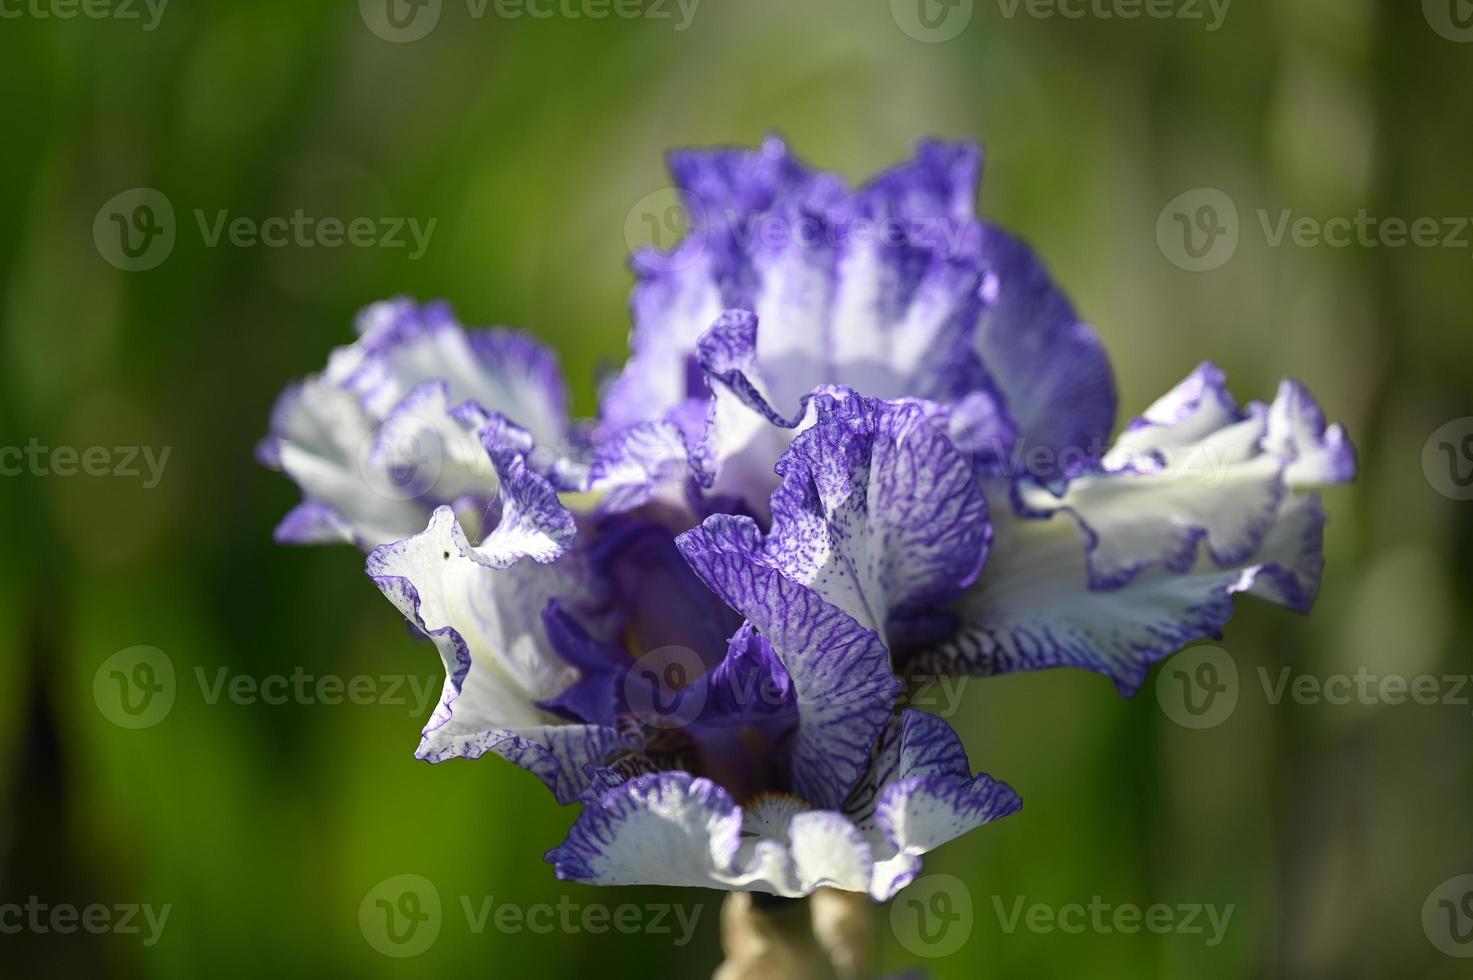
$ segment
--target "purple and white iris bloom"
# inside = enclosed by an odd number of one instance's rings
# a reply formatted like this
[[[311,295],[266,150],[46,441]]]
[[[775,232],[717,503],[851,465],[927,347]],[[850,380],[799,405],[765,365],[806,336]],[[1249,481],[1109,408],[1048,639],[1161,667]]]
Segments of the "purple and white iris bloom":
[[[904,680],[923,672],[988,675],[1066,665],[1100,672],[1132,694],[1155,662],[1224,626],[1241,592],[1307,612],[1319,587],[1324,510],[1310,488],[1353,478],[1354,451],[1302,387],[1286,381],[1271,404],[1237,405],[1216,368],[1204,364],[1110,442],[1116,395],[1104,349],[1026,245],[973,215],[981,157],[972,146],[923,143],[915,159],[853,192],[771,140],[759,148],[676,153],[671,166],[692,214],[692,233],[671,252],[636,255],[630,362],[605,391],[599,420],[572,424],[552,356],[514,332],[464,333],[441,308],[394,302],[365,312],[359,342],[334,354],[327,370],[283,395],[262,457],[298,481],[307,497],[277,532],[285,541],[347,540],[369,549],[369,576],[441,653],[448,680],[418,750],[429,761],[497,754],[535,773],[560,801],[584,807],[565,842],[547,854],[560,877],[599,884],[666,883],[799,896],[829,886],[887,899],[919,873],[921,854],[1022,806],[1009,786],[974,770],[948,722],[898,703]],[[433,462],[429,481],[403,461]]]
[[[348,541],[366,549],[422,531],[435,505],[452,504],[477,526],[496,495],[498,476],[480,434],[494,419],[501,441],[529,455],[536,446],[550,462],[573,441],[565,388],[555,354],[522,333],[504,329],[465,331],[444,304],[418,305],[403,299],[373,304],[358,315],[358,341],[333,351],[325,370],[290,387],[276,402],[269,436],[258,447],[259,460],[291,477],[303,490],[305,500],[285,517],[275,532],[278,542],[298,544]]]

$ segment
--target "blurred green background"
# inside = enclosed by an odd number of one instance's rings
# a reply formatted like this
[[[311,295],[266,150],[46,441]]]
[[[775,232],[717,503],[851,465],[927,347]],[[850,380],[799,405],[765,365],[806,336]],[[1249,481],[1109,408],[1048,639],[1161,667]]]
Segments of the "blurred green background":
[[[1246,601],[1223,641],[1243,676],[1241,704],[1225,725],[1193,732],[1170,721],[1151,687],[1127,702],[1100,677],[1056,672],[971,683],[954,718],[977,766],[1011,782],[1026,798],[1025,813],[942,848],[926,866],[964,881],[975,918],[961,949],[938,959],[917,955],[877,909],[881,964],[955,978],[1455,978],[1469,973],[1424,931],[1423,905],[1442,882],[1473,870],[1473,707],[1268,703],[1257,672],[1467,674],[1473,507],[1434,490],[1422,449],[1439,425],[1473,414],[1473,248],[1271,247],[1257,215],[1473,216],[1468,111],[1473,45],[1458,41],[1458,0],[1237,0],[1221,21],[1193,0],[1204,19],[1039,16],[1000,0],[925,10],[970,21],[949,41],[917,39],[916,0],[703,0],[688,23],[670,2],[639,18],[501,17],[446,0],[436,29],[413,43],[389,43],[351,0],[175,0],[157,20],[40,17],[50,0],[0,2],[0,445],[172,447],[162,480],[25,474],[0,480],[0,902],[171,906],[162,935],[0,933],[0,975],[110,977],[707,976],[718,962],[719,894],[562,885],[541,858],[573,820],[529,775],[495,760],[430,767],[411,757],[424,716],[403,705],[207,703],[195,677],[410,674],[438,685],[439,661],[365,578],[356,551],[274,547],[270,530],[299,494],[251,458],[277,391],[349,339],[356,308],[399,293],[451,299],[466,323],[523,326],[560,350],[582,413],[593,410],[595,375],[624,356],[628,254],[642,201],[667,186],[661,155],[670,148],[786,135],[802,156],[857,179],[902,158],[921,135],[978,139],[989,153],[980,210],[1031,239],[1111,349],[1127,418],[1208,357],[1223,366],[1240,398],[1269,398],[1281,373],[1305,380],[1362,451],[1360,482],[1329,494],[1328,573],[1312,620]],[[429,249],[207,247],[193,215],[288,216],[436,218]],[[1044,905],[1202,903],[1235,908],[1223,943],[1195,935],[1006,932],[997,915],[1021,898]],[[701,909],[695,936],[512,932],[466,921],[490,897],[496,905],[670,903]],[[438,941],[413,960],[381,956],[359,928],[358,907],[376,883],[403,873],[428,878],[445,906]],[[1239,249],[1220,269],[1184,272],[1157,245],[1158,216],[1181,192],[1219,187],[1241,212]],[[173,712],[149,729],[112,724],[94,701],[93,680],[110,655],[138,644],[165,651],[180,680]],[[154,187],[177,212],[177,243],[156,269],[120,271],[94,245],[93,218],[116,193]]]

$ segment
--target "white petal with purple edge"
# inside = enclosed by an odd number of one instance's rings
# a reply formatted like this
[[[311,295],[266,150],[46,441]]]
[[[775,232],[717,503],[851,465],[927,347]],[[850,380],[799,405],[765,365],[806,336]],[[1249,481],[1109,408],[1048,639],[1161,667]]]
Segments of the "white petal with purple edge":
[[[586,766],[599,764],[624,740],[614,729],[564,723],[537,707],[537,702],[552,698],[576,680],[575,674],[551,649],[541,625],[541,613],[554,598],[568,601],[585,595],[587,587],[572,556],[548,565],[529,560],[505,562],[505,554],[487,556],[470,545],[449,508],[439,508],[422,534],[377,549],[368,557],[368,573],[383,592],[438,647],[447,675],[442,699],[425,730],[418,755],[431,761],[496,753],[534,772],[552,788],[561,803],[576,799],[587,784]]]

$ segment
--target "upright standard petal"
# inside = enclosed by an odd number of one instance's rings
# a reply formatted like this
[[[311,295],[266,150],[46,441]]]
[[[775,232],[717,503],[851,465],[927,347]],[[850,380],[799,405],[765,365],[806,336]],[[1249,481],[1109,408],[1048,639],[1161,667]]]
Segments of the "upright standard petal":
[[[975,351],[1003,394],[1006,410],[1017,426],[1019,441],[1013,451],[1023,470],[1044,481],[1066,476],[1070,467],[1100,457],[1113,428],[1118,404],[1109,359],[1096,332],[1083,322],[1036,254],[1026,244],[999,227],[987,223],[982,230],[981,262],[985,270],[982,293],[986,301],[974,334]]]

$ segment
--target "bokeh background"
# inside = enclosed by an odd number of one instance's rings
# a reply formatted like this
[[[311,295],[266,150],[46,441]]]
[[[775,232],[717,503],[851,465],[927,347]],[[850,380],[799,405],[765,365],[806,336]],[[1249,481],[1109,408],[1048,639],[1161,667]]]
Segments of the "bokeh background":
[[[1473,414],[1473,231],[1456,247],[1271,247],[1258,216],[1473,216],[1467,104],[1473,65],[1462,0],[1236,0],[1219,23],[1206,4],[1181,0],[1170,19],[1044,15],[998,0],[925,8],[947,41],[917,27],[917,0],[702,0],[689,22],[668,2],[637,19],[505,18],[446,0],[435,30],[411,44],[386,41],[352,0],[175,0],[158,20],[39,17],[62,6],[0,4],[0,445],[171,447],[163,479],[23,474],[0,482],[0,902],[171,906],[162,935],[0,933],[0,975],[66,977],[707,976],[717,963],[719,894],[563,885],[541,860],[572,820],[528,774],[494,760],[429,767],[411,757],[424,716],[404,705],[208,704],[195,675],[440,675],[438,661],[365,578],[354,550],[274,547],[270,531],[298,491],[251,458],[277,390],[348,340],[356,308],[392,294],[450,298],[466,323],[523,326],[559,349],[583,413],[594,409],[595,377],[624,356],[628,249],[640,240],[642,201],[666,188],[665,150],[784,133],[806,158],[857,179],[902,158],[921,135],[977,139],[988,153],[980,210],[1029,238],[1112,349],[1126,418],[1208,357],[1225,368],[1240,398],[1268,398],[1282,373],[1308,383],[1361,449],[1360,482],[1330,493],[1325,590],[1313,619],[1245,601],[1223,640],[1244,681],[1231,719],[1204,732],[1175,725],[1153,692],[1123,701],[1103,678],[1056,672],[971,683],[953,717],[977,766],[1008,780],[1026,797],[1025,813],[944,847],[927,866],[964,882],[975,918],[961,949],[937,959],[907,949],[884,908],[874,914],[883,967],[957,978],[1456,978],[1470,969],[1432,944],[1421,913],[1434,888],[1473,869],[1473,706],[1269,704],[1257,673],[1470,674],[1473,505],[1439,493],[1422,449],[1438,426]],[[299,208],[311,216],[437,219],[429,249],[207,247],[193,214],[288,218]],[[996,911],[1028,905],[1198,903],[1236,909],[1220,945],[1195,935],[1006,932]],[[695,936],[473,931],[460,905],[673,903],[701,909]],[[382,956],[359,929],[359,904],[380,881],[405,873],[433,881],[445,907],[438,941],[413,960]],[[139,644],[164,650],[179,675],[178,701],[160,724],[128,731],[99,711],[93,680],[110,655]],[[138,186],[165,194],[178,216],[175,248],[156,269],[122,272],[94,244],[93,219],[112,196]],[[1239,210],[1240,242],[1230,261],[1206,272],[1183,271],[1157,241],[1167,203],[1197,187],[1223,190]]]

